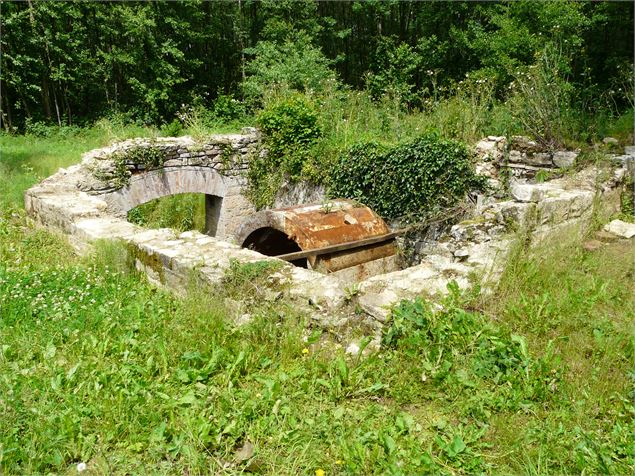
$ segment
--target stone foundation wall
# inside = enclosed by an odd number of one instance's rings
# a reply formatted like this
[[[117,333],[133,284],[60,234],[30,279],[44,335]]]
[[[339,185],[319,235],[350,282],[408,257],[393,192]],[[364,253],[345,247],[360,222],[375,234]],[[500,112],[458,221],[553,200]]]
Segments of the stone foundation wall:
[[[617,208],[621,183],[635,158],[635,149],[627,150],[613,169],[587,168],[544,183],[534,183],[525,176],[509,182],[509,190],[502,189],[481,197],[469,219],[455,224],[433,241],[421,243],[419,265],[370,278],[357,283],[343,282],[335,277],[300,268],[197,232],[176,233],[172,230],[148,230],[127,222],[122,215],[126,208],[157,195],[187,191],[199,192],[222,198],[224,209],[217,209],[219,230],[227,236],[235,223],[243,222],[251,210],[240,193],[244,156],[254,135],[246,139],[242,136],[222,136],[227,151],[231,145],[235,161],[234,176],[218,169],[220,163],[227,163],[205,150],[196,152],[186,138],[165,140],[166,150],[176,151],[181,165],[165,165],[149,170],[146,164],[120,162],[115,151],[135,146],[118,146],[88,153],[81,164],[60,171],[28,190],[25,195],[26,211],[35,222],[67,234],[78,250],[86,250],[94,240],[115,239],[123,241],[134,256],[137,268],[147,273],[152,281],[175,290],[184,289],[194,276],[203,283],[220,284],[233,259],[243,263],[265,260],[279,262],[281,271],[270,279],[284,285],[290,299],[310,310],[310,314],[324,325],[347,325],[348,319],[361,317],[344,312],[346,303],[352,300],[364,311],[368,323],[379,326],[388,317],[391,307],[400,301],[422,295],[434,299],[446,293],[452,281],[465,288],[476,282],[484,286],[495,283],[503,268],[511,245],[519,229],[539,241],[552,235],[583,230],[600,205]],[[497,183],[499,168],[495,165],[507,151],[504,138],[489,137],[476,146],[483,150],[477,170]],[[129,173],[127,184],[118,187],[122,163]],[[112,170],[111,175],[93,174],[97,170]],[[223,210],[229,218],[221,226]]]

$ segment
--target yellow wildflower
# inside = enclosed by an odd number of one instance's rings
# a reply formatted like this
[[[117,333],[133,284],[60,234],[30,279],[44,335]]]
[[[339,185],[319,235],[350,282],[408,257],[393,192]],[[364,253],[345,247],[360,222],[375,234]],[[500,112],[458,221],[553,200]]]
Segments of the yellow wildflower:
[[[308,348],[304,348],[302,351],[303,354],[307,354],[309,353],[309,349]]]
[[[317,469],[315,472],[315,476],[325,476],[325,471],[322,469]]]

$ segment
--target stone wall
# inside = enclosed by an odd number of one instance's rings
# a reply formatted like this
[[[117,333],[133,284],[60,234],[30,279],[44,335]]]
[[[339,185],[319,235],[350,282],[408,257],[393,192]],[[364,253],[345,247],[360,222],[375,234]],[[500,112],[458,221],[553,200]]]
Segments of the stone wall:
[[[237,228],[245,218],[255,211],[253,205],[242,194],[246,184],[246,173],[250,156],[259,153],[257,132],[252,128],[246,128],[242,134],[215,135],[203,141],[196,141],[189,137],[173,138],[138,139],[121,142],[109,147],[94,150],[84,154],[79,172],[83,175],[78,181],[78,190],[105,200],[107,211],[116,216],[125,217],[128,211],[137,206],[157,198],[182,193],[206,193],[207,234],[231,240]]]
[[[612,171],[591,167],[570,176],[545,183],[525,183],[510,196],[500,200],[492,200],[474,209],[470,217],[456,224],[436,239],[418,242],[418,264],[402,270],[370,278],[359,284],[359,305],[366,312],[382,322],[388,317],[390,306],[402,300],[422,296],[433,299],[448,292],[447,285],[454,280],[462,290],[477,282],[483,289],[496,283],[504,267],[507,256],[512,244],[520,233],[535,245],[555,237],[569,236],[586,232],[595,214],[602,208],[607,216],[619,209],[619,185],[624,175],[624,167]]]
[[[487,176],[495,181],[493,185],[498,185],[498,181],[501,177],[501,173],[519,179],[532,179],[541,171],[550,173],[573,166],[579,154],[580,150],[548,150],[538,143],[524,136],[512,136],[509,142],[505,136],[489,136],[476,143],[475,152],[478,159],[476,169],[477,173]]]
[[[204,283],[220,284],[233,259],[243,263],[265,260],[278,262],[281,270],[272,279],[285,286],[290,299],[310,310],[310,315],[325,325],[361,318],[354,313],[346,313],[346,303],[352,301],[361,308],[368,323],[379,325],[385,321],[392,306],[402,300],[422,295],[434,299],[448,292],[448,285],[454,281],[463,289],[475,282],[483,286],[494,283],[502,270],[511,244],[519,230],[536,240],[584,229],[601,203],[610,208],[618,205],[620,185],[635,157],[635,149],[627,149],[612,168],[589,167],[543,183],[536,183],[526,176],[512,178],[508,185],[481,197],[469,218],[453,225],[434,240],[421,243],[419,260],[416,266],[366,279],[358,283],[342,282],[333,276],[295,267],[287,263],[197,232],[176,233],[172,230],[148,230],[127,222],[124,215],[126,210],[142,201],[178,191],[200,192],[223,199],[217,225],[221,235],[229,236],[253,210],[240,193],[245,165],[257,137],[252,133],[239,136],[216,136],[205,143],[210,147],[202,148],[189,139],[168,139],[152,142],[134,141],[87,153],[82,163],[59,171],[25,193],[26,211],[35,222],[67,234],[78,250],[86,250],[94,240],[117,239],[125,243],[134,255],[137,268],[145,272],[152,281],[175,290],[182,289],[195,276]],[[489,177],[493,184],[502,185],[499,174],[508,151],[505,138],[489,137],[478,143],[479,161],[476,171]],[[160,165],[121,160],[118,151],[133,150],[141,144],[157,147],[162,142],[165,159]],[[558,167],[553,155],[544,167],[552,170]],[[521,160],[539,160],[527,150]],[[122,164],[127,172],[125,183],[120,183]],[[303,190],[297,196],[309,195],[320,191]]]

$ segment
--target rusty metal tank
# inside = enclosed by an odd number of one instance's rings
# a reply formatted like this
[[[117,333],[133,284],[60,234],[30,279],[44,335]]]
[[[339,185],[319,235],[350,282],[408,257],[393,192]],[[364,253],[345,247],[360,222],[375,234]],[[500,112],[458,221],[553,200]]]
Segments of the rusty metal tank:
[[[397,250],[394,237],[385,222],[369,208],[350,200],[339,199],[320,204],[301,205],[258,212],[247,220],[238,231],[237,242],[243,246],[270,256],[276,256],[291,262],[296,265],[319,271],[326,274],[335,273],[346,281],[358,281],[374,275],[397,270]]]

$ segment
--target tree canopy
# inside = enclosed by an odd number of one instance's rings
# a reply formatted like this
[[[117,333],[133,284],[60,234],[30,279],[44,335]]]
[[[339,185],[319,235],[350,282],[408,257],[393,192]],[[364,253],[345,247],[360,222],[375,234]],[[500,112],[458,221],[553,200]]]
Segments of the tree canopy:
[[[375,96],[391,90],[409,107],[420,107],[427,95],[443,93],[469,75],[491,79],[501,93],[513,79],[516,69],[534,63],[539,53],[549,44],[558,48],[563,59],[562,67],[581,92],[580,99],[589,103],[619,83],[624,74],[632,75],[633,45],[633,4],[629,2],[464,2],[263,0],[216,1],[58,2],[30,0],[26,2],[1,2],[1,118],[3,128],[20,127],[28,120],[68,124],[92,120],[113,110],[129,113],[132,118],[151,124],[170,121],[182,105],[197,100],[210,103],[218,96],[232,95],[258,105],[258,96],[281,83],[300,90],[318,88],[327,79],[355,88],[366,88]]]

